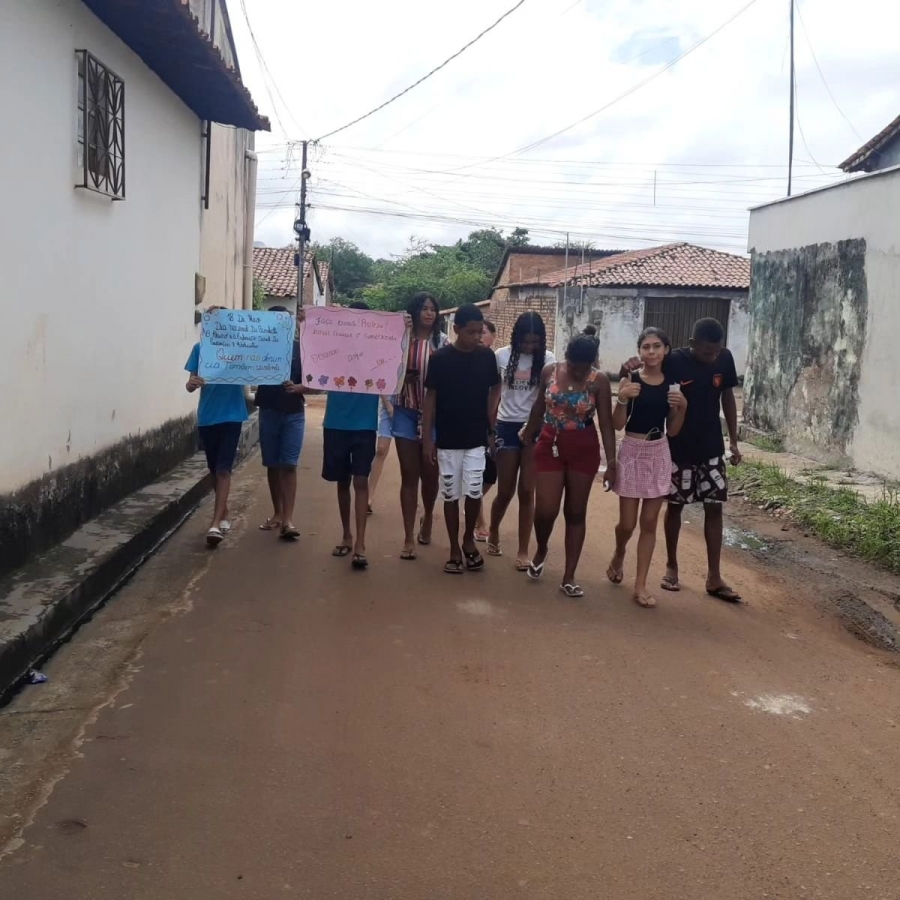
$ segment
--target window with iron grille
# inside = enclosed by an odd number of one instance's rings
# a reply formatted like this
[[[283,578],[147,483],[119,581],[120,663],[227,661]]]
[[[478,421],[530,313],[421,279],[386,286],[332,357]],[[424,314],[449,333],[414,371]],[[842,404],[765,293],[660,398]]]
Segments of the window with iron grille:
[[[117,200],[125,199],[124,83],[116,74],[85,50],[76,51],[78,82],[77,165],[81,175],[77,186],[101,193]]]

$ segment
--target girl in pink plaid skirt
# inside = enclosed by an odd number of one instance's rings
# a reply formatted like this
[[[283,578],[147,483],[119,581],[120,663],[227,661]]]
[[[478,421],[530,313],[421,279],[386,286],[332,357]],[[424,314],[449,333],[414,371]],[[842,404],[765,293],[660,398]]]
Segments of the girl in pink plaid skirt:
[[[655,543],[659,516],[672,485],[672,464],[667,437],[677,435],[683,424],[687,407],[680,385],[668,385],[662,370],[663,362],[672,347],[668,338],[660,329],[648,328],[640,336],[638,346],[642,368],[621,382],[613,418],[615,428],[626,432],[618,452],[618,475],[614,488],[620,499],[620,520],[616,527],[616,550],[606,574],[615,585],[624,580],[623,566],[628,542],[640,522],[636,573],[633,598],[641,607],[654,608],[657,600],[647,590],[647,579]]]

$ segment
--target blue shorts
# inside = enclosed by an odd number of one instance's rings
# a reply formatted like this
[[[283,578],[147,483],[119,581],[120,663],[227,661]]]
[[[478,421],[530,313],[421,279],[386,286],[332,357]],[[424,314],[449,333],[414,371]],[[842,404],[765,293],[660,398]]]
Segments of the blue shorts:
[[[388,413],[383,403],[379,403],[379,414],[377,435],[379,439],[384,438],[391,438],[393,434],[392,418]]]
[[[230,473],[234,466],[242,430],[242,422],[223,422],[198,428],[201,444],[206,456],[208,467],[213,474],[220,473]]]
[[[498,422],[496,427],[497,433],[497,452],[504,450],[515,450],[519,451],[523,448],[519,435],[519,433],[526,423],[520,423]]]
[[[263,465],[267,468],[284,467],[297,467],[303,443],[305,430],[305,416],[304,412],[287,413],[272,409],[262,408],[260,412],[259,425],[261,431],[259,435]]]
[[[409,409],[395,405],[392,423],[392,433],[394,438],[418,441],[422,440],[419,433],[419,411]],[[436,436],[433,432],[433,439],[436,440]]]

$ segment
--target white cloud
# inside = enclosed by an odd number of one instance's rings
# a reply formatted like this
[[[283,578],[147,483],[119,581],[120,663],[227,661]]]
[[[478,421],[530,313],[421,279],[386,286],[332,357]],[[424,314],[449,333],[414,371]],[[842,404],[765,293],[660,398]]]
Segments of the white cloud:
[[[530,227],[535,242],[554,243],[567,230],[603,246],[640,246],[679,238],[740,252],[746,243],[747,207],[783,195],[787,178],[787,3],[758,0],[733,23],[670,69],[602,114],[527,153],[487,162],[565,127],[633,87],[732,16],[746,0],[639,0],[528,0],[516,13],[445,69],[375,116],[328,140],[312,152],[311,222],[316,240],[342,234],[377,256],[400,252],[412,233],[440,242],[464,236],[477,223]],[[245,0],[258,42],[292,116],[278,103],[285,133],[278,124],[237,2],[230,9],[245,79],[260,107],[273,119],[273,135],[258,137],[261,155],[257,238],[276,245],[290,241],[300,151],[286,155],[286,140],[317,137],[377,105],[449,56],[512,5],[512,0],[480,0],[370,3],[359,0],[333,0],[326,4],[287,4],[270,0]],[[852,16],[839,0],[806,0],[797,21],[798,110],[808,149],[797,131],[795,149],[795,191],[833,181],[835,165],[900,112],[896,89],[900,73],[889,0],[856,0]],[[834,96],[859,133],[855,135],[829,98],[807,44],[807,32]],[[337,206],[396,212],[394,217],[328,209]]]

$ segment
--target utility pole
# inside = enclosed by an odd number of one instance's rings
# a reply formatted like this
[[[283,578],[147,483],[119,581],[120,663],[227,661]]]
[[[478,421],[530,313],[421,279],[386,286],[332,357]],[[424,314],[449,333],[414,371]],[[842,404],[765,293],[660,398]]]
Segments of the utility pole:
[[[792,195],[792,177],[794,134],[795,106],[795,30],[794,22],[795,12],[795,0],[789,0],[790,4],[790,116],[789,139],[789,153],[788,174],[787,197]]]
[[[297,300],[297,313],[302,310],[304,303],[304,271],[306,246],[310,237],[310,232],[306,222],[306,197],[307,181],[310,176],[307,166],[308,141],[302,141],[301,182],[298,217],[294,224],[294,230],[298,240],[299,251],[298,255],[297,290],[296,294]]]
[[[565,273],[563,307],[565,313],[567,310],[568,262],[569,254],[569,234],[567,231],[566,235],[565,258]]]

